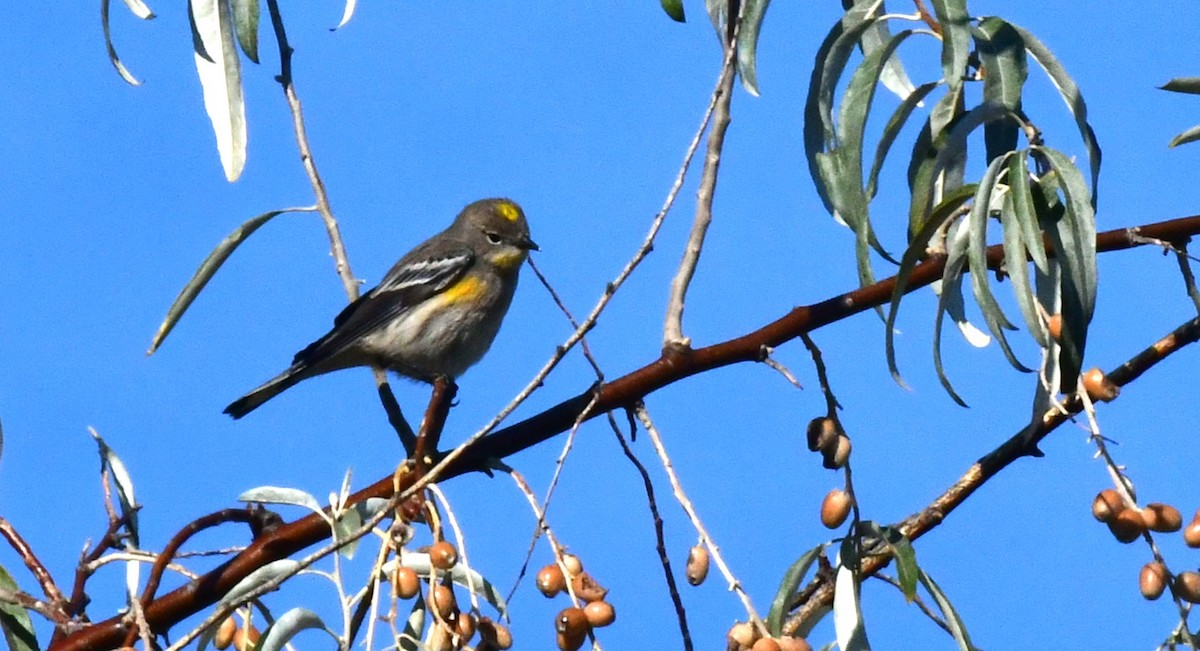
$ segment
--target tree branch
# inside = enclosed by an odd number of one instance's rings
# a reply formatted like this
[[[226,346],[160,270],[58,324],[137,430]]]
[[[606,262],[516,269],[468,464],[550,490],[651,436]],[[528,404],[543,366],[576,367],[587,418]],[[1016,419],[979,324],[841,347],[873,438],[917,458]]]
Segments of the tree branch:
[[[782,317],[738,338],[657,360],[597,388],[592,388],[535,416],[488,435],[451,462],[440,479],[486,469],[490,463],[536,445],[570,428],[599,392],[599,398],[590,410],[591,417],[630,406],[656,390],[697,374],[734,363],[758,361],[763,346],[776,347],[804,333],[889,302],[895,286],[895,277],[811,305],[797,307]],[[146,607],[146,619],[155,630],[163,630],[216,602],[221,596],[252,571],[272,561],[285,558],[330,536],[327,523],[315,514],[283,526],[263,536],[237,556],[189,584],[160,597]],[[1173,241],[1200,233],[1200,215],[1105,232],[1097,236],[1097,251],[1104,252],[1138,247],[1137,235]],[[124,629],[121,617],[113,617],[58,641],[50,647],[56,651],[80,651],[119,645]],[[915,266],[905,290],[911,292],[940,278],[945,262],[944,256],[935,256]],[[408,473],[395,484],[391,475],[351,496],[349,504],[373,497],[386,497],[413,484],[414,474]],[[1118,384],[1130,383],[1153,364],[1139,365],[1140,356],[1109,375]],[[983,472],[985,465],[995,474],[1007,448],[1003,447],[980,462],[972,472]],[[935,523],[922,521],[921,512],[905,531],[924,533]],[[998,266],[1004,261],[999,245],[988,248],[989,265]],[[955,502],[935,502],[932,508],[953,508],[966,497],[965,493]],[[971,479],[965,476],[956,486]]]

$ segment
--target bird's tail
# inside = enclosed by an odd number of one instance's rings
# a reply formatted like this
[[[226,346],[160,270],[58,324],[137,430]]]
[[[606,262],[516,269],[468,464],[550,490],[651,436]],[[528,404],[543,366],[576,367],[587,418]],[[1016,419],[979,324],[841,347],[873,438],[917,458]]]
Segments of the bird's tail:
[[[307,365],[293,365],[279,375],[256,388],[227,406],[223,413],[230,415],[234,419],[239,419],[256,409],[267,401],[301,381],[313,375]]]

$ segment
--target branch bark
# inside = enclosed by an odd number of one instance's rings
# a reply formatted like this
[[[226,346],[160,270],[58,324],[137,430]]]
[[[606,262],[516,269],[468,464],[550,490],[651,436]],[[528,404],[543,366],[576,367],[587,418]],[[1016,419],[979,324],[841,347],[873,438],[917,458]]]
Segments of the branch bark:
[[[588,418],[632,406],[654,391],[697,374],[736,363],[759,361],[763,346],[776,347],[808,332],[888,302],[895,287],[895,277],[809,305],[798,307],[780,318],[742,336],[702,348],[670,353],[624,376],[584,392],[534,416],[482,438],[448,467],[441,479],[487,469],[492,459],[501,459],[541,443],[571,428],[586,408]],[[221,596],[252,571],[272,561],[288,557],[330,536],[327,523],[315,514],[283,526],[262,537],[237,556],[185,586],[159,597],[146,607],[146,619],[155,631],[161,631],[217,602]],[[1123,250],[1141,245],[1140,236],[1176,242],[1200,233],[1200,215],[1100,233],[1097,237],[1097,252]],[[55,651],[81,651],[112,647],[121,644],[125,624],[118,615],[57,641],[49,647]],[[945,256],[934,256],[915,267],[905,291],[912,292],[941,278]],[[409,472],[397,486],[390,475],[353,495],[350,504],[372,497],[386,498],[410,486],[416,477]],[[1115,371],[1109,376],[1120,384],[1131,382],[1143,371],[1135,365]],[[1003,250],[997,245],[988,249],[988,264],[994,268],[1003,262]],[[916,515],[905,531],[925,531],[935,524]],[[980,473],[996,474],[1005,465],[977,465]],[[1004,458],[1004,453],[994,453],[993,464]],[[928,509],[921,514],[940,512]]]

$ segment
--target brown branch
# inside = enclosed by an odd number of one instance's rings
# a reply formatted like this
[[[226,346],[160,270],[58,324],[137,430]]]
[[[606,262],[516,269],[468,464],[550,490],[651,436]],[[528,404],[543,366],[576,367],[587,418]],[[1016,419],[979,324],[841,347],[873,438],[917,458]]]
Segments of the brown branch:
[[[593,416],[634,404],[656,390],[705,371],[737,363],[758,361],[763,345],[774,347],[798,337],[800,333],[810,331],[889,302],[895,286],[895,277],[811,305],[800,307],[748,334],[714,345],[664,357],[596,389],[592,388],[539,414],[485,437],[450,464],[442,479],[488,468],[492,460],[504,458],[536,445],[570,428],[598,391],[602,394],[590,412]],[[242,553],[189,584],[162,596],[146,608],[147,622],[159,631],[209,606],[252,571],[274,560],[285,558],[330,536],[329,526],[316,514],[282,526],[254,542]],[[1127,249],[1138,245],[1131,237],[1138,234],[1171,241],[1200,233],[1200,215],[1105,232],[1097,236],[1097,250],[1103,252]],[[113,617],[50,645],[55,651],[79,651],[116,646],[123,634],[121,617]],[[905,290],[911,292],[940,278],[946,258],[937,255],[915,266]],[[349,504],[373,497],[389,498],[394,490],[391,475],[351,496]],[[1131,360],[1130,371],[1118,370],[1109,376],[1123,384],[1132,381],[1145,370]],[[988,249],[988,260],[998,266],[1003,260],[1002,248],[995,246]],[[413,473],[407,473],[395,486],[401,491],[414,483]]]
[[[911,540],[916,540],[936,527],[972,494],[1017,459],[1027,455],[1036,444],[1083,409],[1085,402],[1073,394],[1061,403],[1066,412],[1054,408],[1044,413],[1040,420],[1025,427],[972,465],[955,483],[923,510],[894,525]],[[1107,374],[1108,378],[1119,386],[1127,385],[1174,353],[1200,340],[1200,316],[1187,322]],[[784,633],[791,635],[803,631],[832,606],[834,593],[833,580],[824,580],[804,603],[795,602],[792,608],[799,608],[784,626]],[[891,555],[885,552],[863,560],[862,577],[874,575],[891,561]]]
[[[6,519],[0,516],[0,534],[6,539],[22,560],[38,582],[51,605],[60,609],[66,605],[67,600],[53,579],[49,571],[33,552],[27,543]]]

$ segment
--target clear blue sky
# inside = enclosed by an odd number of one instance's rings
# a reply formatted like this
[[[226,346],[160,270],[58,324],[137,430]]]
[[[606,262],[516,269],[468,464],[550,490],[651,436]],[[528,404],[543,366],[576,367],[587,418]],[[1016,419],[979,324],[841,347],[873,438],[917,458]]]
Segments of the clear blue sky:
[[[81,546],[104,531],[95,449],[85,430],[94,425],[123,458],[136,480],[145,548],[158,550],[185,521],[228,505],[254,485],[287,485],[325,496],[351,467],[357,487],[388,474],[403,453],[381,412],[367,370],[348,371],[306,382],[238,423],[220,414],[227,403],[283,368],[295,351],[325,331],[345,300],[315,215],[280,216],[237,252],[153,358],[143,354],[168,305],[213,245],[243,220],[267,210],[312,202],[277,83],[277,56],[264,23],[261,66],[245,66],[250,140],[247,170],[235,185],[224,181],[201,100],[183,5],[156,2],[159,19],[143,24],[114,2],[113,29],[119,53],[145,86],[127,87],[106,61],[95,3],[9,3],[0,53],[10,70],[0,88],[0,171],[6,191],[0,234],[7,255],[0,279],[0,415],[4,428],[0,508],[67,587]],[[576,314],[587,312],[638,245],[665,196],[718,75],[719,49],[700,2],[685,2],[691,22],[675,25],[649,1],[612,6],[571,3],[421,6],[413,3],[363,3],[350,25],[335,34],[339,3],[284,3],[310,136],[357,275],[372,286],[403,251],[440,228],[471,199],[506,194],[524,205],[541,250],[536,259]],[[954,600],[980,648],[1153,648],[1178,617],[1168,602],[1143,602],[1135,578],[1150,552],[1141,544],[1120,546],[1089,516],[1090,497],[1110,481],[1081,430],[1066,426],[1045,441],[1045,459],[1019,461],[917,545],[919,560]],[[829,1],[772,5],[762,31],[758,99],[737,91],[710,239],[688,303],[684,328],[698,345],[720,341],[855,286],[851,235],[825,215],[808,178],[799,130],[813,52],[840,10]],[[798,392],[765,366],[745,365],[680,382],[646,400],[701,514],[764,615],[784,569],[798,554],[831,535],[816,519],[820,499],[841,480],[804,449],[803,426],[824,407],[804,346],[792,342],[777,352],[807,388]],[[948,369],[971,409],[957,408],[936,384],[929,355],[933,302],[925,291],[906,302],[897,342],[911,393],[891,382],[884,359],[882,324],[869,313],[817,332],[854,442],[856,483],[866,518],[893,522],[924,506],[1026,419],[1034,379],[1008,369],[996,347],[975,351],[947,332]],[[1200,10],[1177,2],[1115,14],[1078,3],[973,2],[972,15],[996,13],[1035,32],[1058,54],[1085,93],[1105,156],[1098,222],[1100,230],[1194,213],[1199,146],[1167,151],[1169,137],[1200,120],[1200,100],[1154,89],[1172,77],[1200,73],[1194,34]],[[549,516],[557,533],[611,591],[620,617],[599,638],[608,649],[675,648],[679,638],[658,565],[640,480],[600,420],[583,427]],[[1188,516],[1200,502],[1191,464],[1197,422],[1192,380],[1196,351],[1185,351],[1101,409],[1101,424],[1146,501],[1173,502]],[[1091,365],[1112,367],[1183,321],[1191,310],[1171,259],[1147,249],[1102,256],[1099,305],[1089,350]],[[568,325],[529,273],[490,356],[464,377],[445,441],[464,439],[510,399],[569,333]],[[589,340],[610,378],[657,357],[666,292],[691,221],[696,181],[691,177],[651,256],[612,305]],[[479,476],[445,485],[466,530],[472,563],[507,590],[535,523],[509,479]],[[877,649],[953,648],[953,642],[890,588],[872,581],[863,594],[868,629]],[[684,595],[697,648],[717,648],[728,625],[745,614],[715,576]],[[545,601],[527,581],[512,605],[519,648],[552,648],[551,617],[566,601]],[[1083,155],[1064,108],[1035,67],[1026,106],[1053,146]],[[593,378],[577,352],[514,417],[528,416],[584,389]],[[875,215],[895,251],[904,221],[903,161],[895,160]],[[681,564],[695,535],[654,469],[672,560]],[[329,614],[335,594],[316,579],[302,579],[270,600],[278,612],[300,603]],[[114,564],[93,581],[93,619],[108,617],[120,606],[121,573]],[[509,460],[544,491],[560,440]],[[1195,568],[1196,557],[1177,536],[1160,539],[1172,568]],[[903,51],[920,78],[938,54],[928,42]],[[426,388],[396,382],[400,402],[413,414],[425,404]],[[210,547],[245,541],[244,532],[233,527],[195,541]],[[37,589],[7,547],[0,560],[29,591]],[[834,637],[828,621],[812,637],[817,647]],[[637,451],[654,468],[649,441],[638,438]],[[1032,364],[1034,346],[1017,336],[1019,352]],[[551,558],[540,545],[533,568]]]

